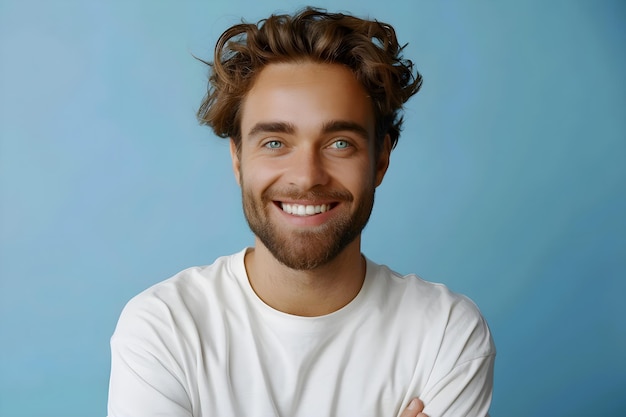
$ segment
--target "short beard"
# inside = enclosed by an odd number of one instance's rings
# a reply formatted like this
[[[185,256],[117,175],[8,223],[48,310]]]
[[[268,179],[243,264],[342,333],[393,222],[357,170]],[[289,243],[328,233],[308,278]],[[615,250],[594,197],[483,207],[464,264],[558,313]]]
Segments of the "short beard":
[[[252,231],[280,263],[294,270],[314,270],[327,264],[337,257],[344,249],[358,237],[368,222],[373,207],[374,197],[374,186],[362,194],[364,198],[358,202],[354,212],[350,215],[343,215],[338,217],[314,230],[308,231],[294,231],[287,235],[277,229],[269,220],[267,207],[275,202],[268,194],[277,195],[277,193],[264,192],[260,202],[256,201],[252,193],[247,191],[242,183],[242,198],[245,217]],[[352,194],[345,192],[332,192],[315,191],[307,193],[307,197],[313,197],[337,200],[343,203],[349,203],[354,201]],[[280,193],[281,196],[289,195],[293,200],[308,199],[301,195],[296,196],[292,193]]]

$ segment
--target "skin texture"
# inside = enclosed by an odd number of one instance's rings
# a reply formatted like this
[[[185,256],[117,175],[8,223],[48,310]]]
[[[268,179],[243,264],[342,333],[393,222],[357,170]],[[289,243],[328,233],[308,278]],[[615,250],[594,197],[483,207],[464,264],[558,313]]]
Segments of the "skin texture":
[[[374,115],[371,102],[366,92],[348,68],[341,65],[306,62],[270,64],[259,73],[242,106],[241,125],[242,137],[239,149],[231,142],[231,153],[235,177],[241,187],[245,216],[255,236],[255,247],[246,253],[245,264],[252,288],[266,304],[285,313],[303,316],[318,316],[332,313],[349,303],[360,291],[365,275],[365,263],[360,251],[361,232],[370,217],[376,187],[381,184],[389,163],[390,141],[387,137],[381,151],[376,154],[374,146]],[[282,204],[326,207],[327,211],[307,216],[290,214],[282,209]],[[423,404],[419,400],[406,408],[400,417],[422,417]]]

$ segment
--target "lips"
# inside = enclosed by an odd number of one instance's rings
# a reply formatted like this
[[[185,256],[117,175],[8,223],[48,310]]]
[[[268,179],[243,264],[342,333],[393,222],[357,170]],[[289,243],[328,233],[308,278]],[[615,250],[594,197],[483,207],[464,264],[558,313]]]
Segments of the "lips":
[[[270,202],[287,214],[302,218],[320,215],[329,212],[342,203],[349,203],[354,200],[352,196],[349,192],[341,190],[324,190],[312,189],[305,193],[298,192],[297,190],[268,190],[263,197],[266,202]]]
[[[310,216],[326,212],[331,208],[331,204],[309,205],[281,203],[280,204],[281,209],[289,214],[302,217],[306,216]]]

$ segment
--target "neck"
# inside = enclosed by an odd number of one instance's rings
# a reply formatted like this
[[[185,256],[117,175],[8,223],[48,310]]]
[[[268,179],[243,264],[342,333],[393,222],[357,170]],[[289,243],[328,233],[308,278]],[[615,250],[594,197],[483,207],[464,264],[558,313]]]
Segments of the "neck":
[[[327,264],[313,270],[294,270],[278,262],[262,243],[257,238],[254,250],[249,250],[245,257],[245,265],[250,283],[255,292],[266,304],[275,309],[289,314],[301,316],[319,316],[329,314],[347,305],[359,292],[362,286],[366,272],[365,261],[360,252],[360,236],[343,250],[337,257]]]

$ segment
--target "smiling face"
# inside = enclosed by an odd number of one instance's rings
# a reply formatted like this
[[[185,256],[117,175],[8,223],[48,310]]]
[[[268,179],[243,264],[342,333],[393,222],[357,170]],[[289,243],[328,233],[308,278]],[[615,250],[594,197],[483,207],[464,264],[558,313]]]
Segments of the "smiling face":
[[[245,217],[257,238],[257,245],[263,244],[277,260],[290,268],[298,270],[311,270],[327,264],[349,246],[354,244],[359,251],[359,236],[369,218],[373,205],[375,188],[380,184],[388,165],[389,155],[389,139],[378,156],[374,150],[374,116],[371,102],[366,92],[348,68],[340,65],[307,62],[271,64],[261,71],[243,103],[241,119],[241,142],[238,150],[231,140],[231,151],[235,174],[241,187]]]

